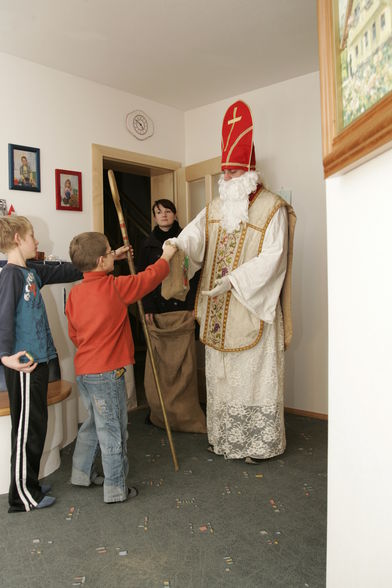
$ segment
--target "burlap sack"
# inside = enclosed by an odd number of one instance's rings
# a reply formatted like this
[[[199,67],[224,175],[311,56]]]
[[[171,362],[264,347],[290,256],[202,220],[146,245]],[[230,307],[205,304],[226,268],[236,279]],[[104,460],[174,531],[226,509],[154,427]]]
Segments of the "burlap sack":
[[[160,386],[170,427],[175,431],[206,433],[206,422],[204,413],[200,407],[198,393],[196,355],[194,335],[194,319],[191,311],[177,311],[154,315],[154,324],[148,327]],[[152,423],[164,429],[164,422],[149,356],[147,353],[144,384],[146,397],[151,410],[150,419]]]
[[[162,281],[161,292],[162,297],[168,300],[174,298],[184,302],[189,289],[188,270],[188,264],[187,259],[183,251],[177,250],[170,262],[170,274]]]

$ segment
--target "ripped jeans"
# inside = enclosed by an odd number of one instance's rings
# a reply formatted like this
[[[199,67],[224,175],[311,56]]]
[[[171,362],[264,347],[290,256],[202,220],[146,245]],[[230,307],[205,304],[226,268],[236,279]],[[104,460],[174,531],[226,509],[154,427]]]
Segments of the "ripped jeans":
[[[88,416],[79,429],[73,458],[71,483],[76,485],[89,486],[97,474],[93,469],[96,456],[99,448],[101,449],[102,464],[104,473],[104,502],[120,502],[126,500],[128,493],[126,481],[128,470],[127,445],[127,424],[128,420],[127,409],[127,401],[124,374],[119,375],[120,369],[108,372],[78,376],[77,381],[81,398],[88,412]]]

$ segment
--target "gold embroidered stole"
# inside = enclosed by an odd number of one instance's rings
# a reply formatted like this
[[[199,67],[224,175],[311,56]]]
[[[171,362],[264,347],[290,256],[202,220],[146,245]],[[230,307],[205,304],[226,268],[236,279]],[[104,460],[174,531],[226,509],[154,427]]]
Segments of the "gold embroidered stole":
[[[215,199],[207,206],[206,217],[206,253],[199,283],[195,309],[197,319],[200,324],[200,340],[206,345],[224,352],[241,351],[255,346],[261,338],[263,330],[263,322],[250,312],[229,292],[222,296],[212,298],[200,295],[202,290],[211,290],[214,286],[215,280],[229,273],[244,263],[259,255],[262,250],[265,233],[273,216],[282,205],[292,210],[282,198],[262,188],[249,205],[249,222],[233,233],[229,234],[220,226],[221,210],[221,202],[219,198]],[[291,309],[289,301],[291,289],[289,285],[281,290],[285,293],[283,305],[288,313],[288,333],[292,335],[291,318]],[[289,235],[289,246],[291,242],[290,266],[287,278],[291,276],[292,242]]]

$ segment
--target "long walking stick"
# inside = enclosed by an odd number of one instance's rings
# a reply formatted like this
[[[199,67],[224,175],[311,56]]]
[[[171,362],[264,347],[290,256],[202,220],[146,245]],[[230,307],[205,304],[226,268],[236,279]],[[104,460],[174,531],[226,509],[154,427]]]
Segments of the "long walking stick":
[[[145,318],[143,306],[141,300],[137,300],[137,304],[141,320],[149,354],[157,391],[163,415],[166,430],[168,438],[175,471],[179,470],[177,458],[172,438],[170,426],[168,422],[163,398],[160,387],[157,371],[149,334]],[[108,175],[113,201],[114,202],[118,217],[124,245],[129,247],[129,241],[121,204],[115,177],[113,171],[109,169]],[[130,251],[128,249],[127,256],[130,271],[131,275],[135,275],[135,270],[134,265]]]

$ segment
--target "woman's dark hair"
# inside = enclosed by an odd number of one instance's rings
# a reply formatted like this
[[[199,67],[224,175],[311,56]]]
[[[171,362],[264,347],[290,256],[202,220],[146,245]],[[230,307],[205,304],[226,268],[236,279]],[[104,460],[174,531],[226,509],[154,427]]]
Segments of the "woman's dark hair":
[[[153,203],[152,210],[153,216],[155,216],[155,208],[157,208],[161,206],[170,210],[175,214],[177,213],[176,208],[173,202],[167,199],[158,199]]]

